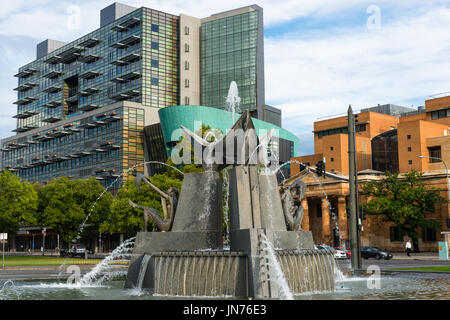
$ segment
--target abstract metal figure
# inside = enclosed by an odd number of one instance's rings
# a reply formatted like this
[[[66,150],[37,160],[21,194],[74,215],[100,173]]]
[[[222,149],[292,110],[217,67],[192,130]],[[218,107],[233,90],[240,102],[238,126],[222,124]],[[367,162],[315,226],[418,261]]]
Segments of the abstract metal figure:
[[[281,198],[283,211],[286,223],[287,229],[290,231],[296,231],[301,230],[301,224],[303,219],[304,213],[304,209],[301,204],[301,201],[305,195],[306,189],[306,184],[299,178],[287,187],[280,190],[282,193]]]
[[[164,217],[161,217],[159,213],[153,208],[145,207],[139,205],[130,200],[129,201],[130,205],[136,208],[142,209],[144,212],[144,227],[143,231],[146,232],[148,224],[149,218],[153,221],[157,229],[161,231],[170,231],[173,221],[177,205],[178,197],[178,190],[172,187],[167,190],[167,192],[164,192],[151,183],[151,181],[142,174],[137,172],[135,180],[135,184],[139,192],[140,190],[140,182],[143,181],[159,194],[160,194]]]
[[[239,164],[244,165],[257,165],[258,161],[266,165],[268,164],[267,155],[267,149],[274,130],[272,129],[267,132],[260,138],[256,135],[256,131],[249,111],[247,110],[241,116],[225,136],[212,142],[207,141],[198,135],[181,125],[184,132],[190,140],[191,144],[194,148],[194,152],[198,151],[195,145],[200,146],[197,156],[202,160],[202,165],[205,171],[219,171],[230,165],[235,165]],[[261,146],[262,152],[258,153],[256,152]],[[216,156],[216,152],[221,152],[221,156]]]

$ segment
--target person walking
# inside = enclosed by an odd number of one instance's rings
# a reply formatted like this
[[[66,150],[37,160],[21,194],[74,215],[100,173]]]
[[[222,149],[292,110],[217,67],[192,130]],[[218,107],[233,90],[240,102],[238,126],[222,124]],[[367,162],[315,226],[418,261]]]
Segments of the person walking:
[[[412,245],[411,244],[411,240],[409,239],[406,243],[405,247],[406,249],[407,256],[409,257],[411,253],[411,249]]]

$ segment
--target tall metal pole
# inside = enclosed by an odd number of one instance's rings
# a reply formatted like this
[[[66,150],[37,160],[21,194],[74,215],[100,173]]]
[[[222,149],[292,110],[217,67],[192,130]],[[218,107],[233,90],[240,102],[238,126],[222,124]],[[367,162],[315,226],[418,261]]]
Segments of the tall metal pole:
[[[355,121],[353,111],[350,104],[349,106],[348,111],[348,132],[349,166],[350,206],[350,230],[351,252],[351,263],[353,269],[362,269],[360,250],[359,245],[359,219],[357,199],[356,153],[355,138]]]

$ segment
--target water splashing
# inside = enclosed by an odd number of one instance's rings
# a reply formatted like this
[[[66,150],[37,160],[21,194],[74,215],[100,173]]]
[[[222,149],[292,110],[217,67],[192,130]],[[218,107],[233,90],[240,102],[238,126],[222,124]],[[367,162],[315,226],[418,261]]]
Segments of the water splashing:
[[[4,297],[6,297],[6,294],[8,287],[13,289],[17,299],[18,301],[21,298],[13,281],[11,280],[7,280],[2,286],[0,289],[0,300],[3,300]]]
[[[235,114],[236,112],[240,113],[240,110],[239,105],[241,101],[241,99],[239,95],[237,84],[235,81],[231,81],[229,89],[228,94],[226,101],[228,105],[228,111],[232,112],[233,121],[233,125],[235,122]]]
[[[279,263],[276,257],[275,252],[271,243],[267,238],[265,234],[261,234],[262,236],[262,243],[264,246],[265,255],[263,256],[267,259],[266,262],[266,267],[269,272],[269,281],[275,285],[279,290],[280,295],[281,299],[286,300],[293,300],[294,298],[292,293],[287,283],[286,279]]]
[[[97,265],[88,273],[83,276],[80,280],[80,285],[102,284],[105,280],[109,280],[118,276],[124,275],[127,273],[124,271],[117,271],[111,272],[111,263],[119,258],[122,260],[126,260],[131,253],[134,246],[135,237],[126,240]]]

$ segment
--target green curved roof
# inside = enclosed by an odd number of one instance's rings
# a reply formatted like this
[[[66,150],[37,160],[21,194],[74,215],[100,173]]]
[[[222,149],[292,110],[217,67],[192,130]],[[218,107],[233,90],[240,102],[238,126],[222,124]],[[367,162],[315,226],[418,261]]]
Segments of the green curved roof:
[[[181,105],[162,108],[158,111],[160,119],[162,131],[168,154],[171,148],[167,146],[167,142],[176,142],[180,140],[181,135],[180,124],[192,131],[198,130],[202,125],[209,126],[213,129],[219,129],[224,133],[233,126],[233,122],[232,113],[228,111],[221,109],[204,106]],[[294,142],[294,156],[297,156],[299,140],[294,134],[282,128],[267,122],[254,118],[252,118],[257,134],[263,133],[275,128],[273,136]],[[236,114],[235,120],[239,119],[240,114]]]

